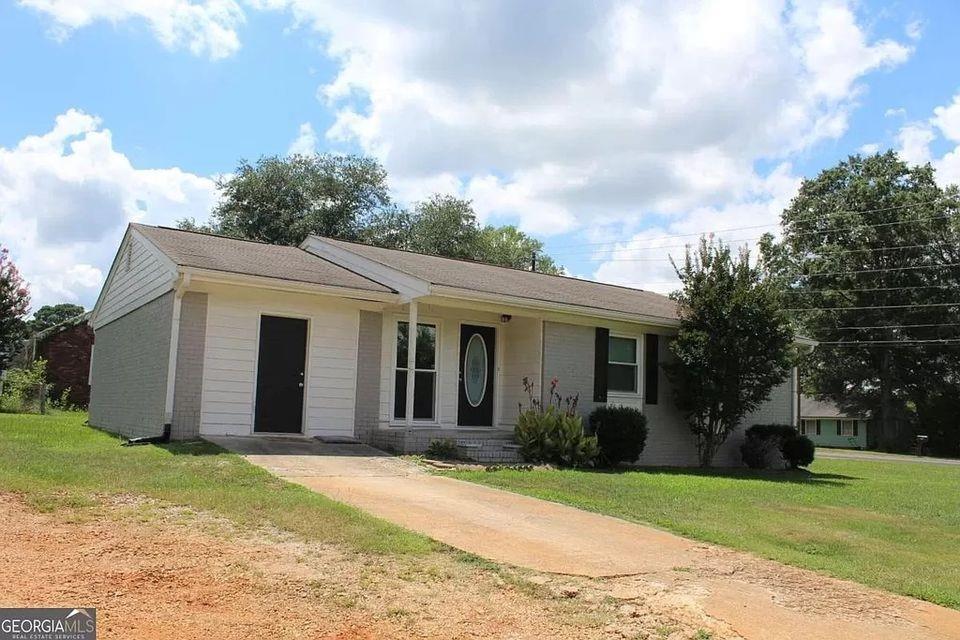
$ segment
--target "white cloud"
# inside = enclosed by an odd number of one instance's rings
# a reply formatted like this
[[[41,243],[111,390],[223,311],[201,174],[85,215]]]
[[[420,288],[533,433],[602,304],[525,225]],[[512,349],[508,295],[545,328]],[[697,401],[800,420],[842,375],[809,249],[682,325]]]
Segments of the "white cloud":
[[[936,107],[933,111],[934,115],[931,119],[931,123],[939,129],[944,137],[949,140],[955,142],[960,142],[960,92],[953,97],[953,101],[949,105]]]
[[[54,21],[50,31],[56,39],[65,39],[74,31],[97,21],[104,20],[115,24],[137,19],[145,21],[159,41],[169,49],[188,48],[193,54],[218,59],[230,56],[241,47],[237,29],[244,21],[244,13],[235,0],[207,0],[203,2],[182,0],[19,0],[20,4],[48,15]]]
[[[864,155],[875,155],[879,150],[881,146],[877,143],[869,143],[861,145],[858,149],[858,152]]]
[[[952,184],[960,185],[960,93],[954,95],[950,104],[934,107],[932,116],[926,121],[908,123],[899,130],[897,137],[900,144],[899,153],[904,160],[916,164],[931,162],[935,170],[938,182],[944,186]],[[938,158],[932,153],[931,146],[939,140],[953,144],[953,148]]]
[[[300,125],[297,138],[291,143],[288,149],[288,155],[309,155],[315,153],[317,149],[318,137],[311,123],[307,122]]]
[[[924,24],[922,20],[916,19],[908,23],[905,27],[905,33],[908,38],[915,41],[920,39],[922,37],[923,33]]]
[[[11,148],[0,147],[0,220],[4,233],[2,238],[31,286],[33,308],[66,300],[92,306],[127,223],[134,220],[167,225],[184,216],[205,218],[217,195],[214,181],[176,169],[135,169],[124,154],[114,149],[111,133],[96,117],[72,109],[57,117],[53,128],[44,134],[28,136]]]
[[[849,4],[837,1],[785,3],[758,1],[733,4],[719,0],[643,4],[626,1],[550,3],[549,8],[528,2],[440,3],[420,5],[414,10],[394,2],[348,3],[312,0],[257,0],[257,9],[288,9],[299,26],[322,32],[327,53],[340,65],[337,75],[319,94],[336,112],[335,124],[325,133],[330,140],[354,144],[383,160],[393,180],[413,200],[440,184],[474,199],[480,218],[517,220],[525,230],[555,234],[589,224],[632,223],[652,212],[674,216],[692,208],[738,200],[757,178],[752,168],[758,158],[780,160],[821,141],[843,135],[866,73],[903,63],[912,49],[891,39],[872,41]]]
[[[906,109],[901,107],[895,108],[888,108],[884,113],[885,117],[906,117]]]
[[[640,231],[624,241],[598,246],[595,257],[601,262],[592,277],[603,281],[667,293],[678,287],[679,281],[669,260],[671,256],[678,264],[682,264],[687,246],[694,247],[699,241],[699,233],[705,229],[714,229],[713,239],[725,242],[735,248],[748,247],[756,254],[756,240],[766,232],[778,234],[780,214],[797,192],[802,179],[794,174],[789,163],[781,163],[765,177],[756,179],[744,197],[719,207],[701,207],[692,211],[682,219],[666,225]]]
[[[926,123],[916,122],[903,126],[898,133],[897,138],[899,145],[898,152],[902,159],[913,164],[923,164],[931,160],[930,147],[936,136],[932,129]]]

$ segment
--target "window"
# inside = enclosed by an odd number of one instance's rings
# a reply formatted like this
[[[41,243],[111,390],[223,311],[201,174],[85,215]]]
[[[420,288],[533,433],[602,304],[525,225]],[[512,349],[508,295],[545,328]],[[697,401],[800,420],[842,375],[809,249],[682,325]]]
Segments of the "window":
[[[812,420],[807,420],[805,419],[801,421],[800,435],[813,435],[814,431],[814,425]]]
[[[437,368],[437,329],[435,325],[417,323],[417,342],[415,358],[413,418],[417,420],[435,420],[435,407]],[[409,337],[409,323],[401,320],[397,326],[395,387],[394,394],[394,419],[404,419],[406,415],[407,361]]]
[[[608,391],[638,393],[638,382],[637,339],[629,338],[610,336],[609,340],[608,365]]]
[[[644,381],[645,385],[644,396],[644,400],[645,404],[656,405],[658,401],[659,373],[659,335],[653,334],[646,334],[644,348]]]
[[[851,437],[856,435],[855,422],[854,420],[842,420],[838,422],[838,435],[846,437]]]

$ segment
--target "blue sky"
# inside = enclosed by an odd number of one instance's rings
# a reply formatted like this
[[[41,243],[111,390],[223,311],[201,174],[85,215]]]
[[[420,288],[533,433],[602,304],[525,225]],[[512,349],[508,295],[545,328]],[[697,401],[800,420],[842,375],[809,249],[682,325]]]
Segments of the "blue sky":
[[[9,247],[33,287],[34,306],[66,300],[92,305],[124,227],[131,220],[167,225],[183,215],[204,219],[216,197],[213,178],[234,168],[239,159],[302,150],[366,152],[383,160],[398,199],[409,203],[439,190],[472,198],[482,221],[515,224],[546,241],[548,249],[572,274],[665,291],[673,285],[667,257],[696,232],[774,223],[801,179],[858,150],[897,148],[912,162],[934,162],[943,183],[960,181],[960,38],[960,5],[954,2],[745,2],[741,5],[694,0],[663,6],[625,2],[432,3],[401,8],[390,2],[357,5],[317,0],[172,0],[166,3],[26,0],[0,5],[0,242]],[[730,232],[730,241],[755,234]]]

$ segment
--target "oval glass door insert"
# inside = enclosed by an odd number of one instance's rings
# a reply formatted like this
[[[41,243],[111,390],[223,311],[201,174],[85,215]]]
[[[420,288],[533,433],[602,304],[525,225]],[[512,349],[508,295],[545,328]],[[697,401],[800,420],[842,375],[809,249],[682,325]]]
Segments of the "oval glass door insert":
[[[488,373],[488,366],[487,351],[484,339],[480,334],[474,333],[469,340],[464,354],[464,377],[463,381],[466,398],[471,407],[478,407],[482,402],[485,396]]]

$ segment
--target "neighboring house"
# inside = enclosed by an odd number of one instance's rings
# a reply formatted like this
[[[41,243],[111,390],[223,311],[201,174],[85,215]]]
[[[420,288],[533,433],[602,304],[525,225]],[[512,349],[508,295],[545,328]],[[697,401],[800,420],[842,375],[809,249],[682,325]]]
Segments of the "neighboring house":
[[[833,402],[817,400],[804,394],[800,401],[800,411],[801,415],[800,432],[808,437],[818,446],[828,447],[865,449],[868,445],[869,416],[845,413]]]
[[[649,436],[640,463],[663,465],[696,464],[695,440],[674,405],[661,363],[670,356],[667,343],[678,327],[676,304],[664,295],[601,283],[363,245],[311,236],[299,247],[278,246],[193,232],[130,224],[92,315],[96,339],[92,370],[91,424],[131,436],[156,435],[169,423],[174,439],[216,435],[302,434],[328,439],[353,438],[397,451],[423,451],[434,438],[451,438],[474,447],[481,458],[493,459],[507,449],[520,406],[528,403],[522,379],[533,381],[538,397],[555,377],[562,395],[580,394],[580,410],[585,416],[597,405],[620,404],[640,408],[649,417]],[[795,376],[775,390],[766,404],[743,423],[796,423]],[[738,464],[742,430],[737,430],[718,455],[717,464]]]
[[[41,359],[47,360],[47,380],[51,385],[48,398],[60,400],[65,390],[69,389],[67,396],[69,403],[77,407],[86,408],[89,402],[90,394],[89,380],[91,355],[94,339],[94,332],[89,323],[91,312],[87,312],[48,328],[34,335],[25,342],[25,360],[30,361]]]

